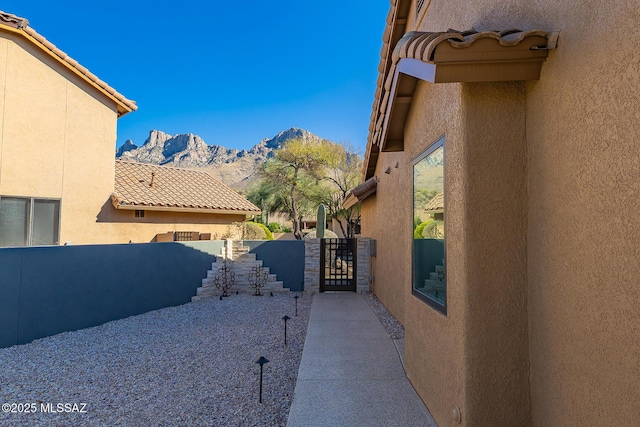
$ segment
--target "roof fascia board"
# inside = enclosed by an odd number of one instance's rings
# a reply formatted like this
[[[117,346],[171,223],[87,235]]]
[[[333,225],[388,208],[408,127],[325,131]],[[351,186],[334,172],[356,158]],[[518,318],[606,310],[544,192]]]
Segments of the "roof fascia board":
[[[191,208],[173,207],[161,206],[139,205],[131,205],[117,204],[114,200],[113,204],[116,209],[121,210],[139,210],[152,211],[175,212],[189,213],[212,214],[242,215],[259,215],[261,211],[235,210],[214,209],[200,208]]]

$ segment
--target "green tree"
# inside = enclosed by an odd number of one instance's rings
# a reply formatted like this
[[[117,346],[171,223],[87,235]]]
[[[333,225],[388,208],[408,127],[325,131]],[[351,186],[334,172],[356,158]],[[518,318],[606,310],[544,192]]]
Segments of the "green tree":
[[[280,149],[275,151],[273,157],[266,162],[260,172],[262,180],[255,192],[251,193],[250,198],[259,194],[270,194],[262,199],[264,208],[272,212],[283,212],[288,214],[293,224],[293,232],[296,239],[302,239],[301,225],[303,217],[311,215],[315,210],[313,195],[315,194],[318,183],[325,175],[328,165],[335,163],[337,155],[336,144],[325,140],[309,141],[294,139],[289,141]]]
[[[360,220],[360,208],[359,204],[348,209],[343,208],[342,204],[350,190],[357,186],[360,182],[363,163],[362,159],[352,148],[334,144],[334,154],[329,160],[320,179],[321,185],[316,187],[312,198],[317,204],[324,203],[327,209],[328,216],[338,223],[344,236],[349,237],[354,237],[354,225]]]

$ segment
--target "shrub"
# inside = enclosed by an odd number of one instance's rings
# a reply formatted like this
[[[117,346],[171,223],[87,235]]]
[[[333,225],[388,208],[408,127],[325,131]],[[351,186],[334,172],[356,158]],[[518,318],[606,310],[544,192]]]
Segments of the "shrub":
[[[282,227],[280,223],[276,222],[272,222],[268,224],[268,228],[271,232],[276,233],[281,231]]]
[[[337,234],[330,230],[326,229],[325,229],[324,233],[324,238],[338,238]],[[304,237],[305,239],[309,239],[316,238],[316,231],[315,229],[305,235]]]
[[[274,237],[271,230],[266,226],[264,224],[258,223],[249,223],[247,224],[252,224],[261,228],[264,231],[265,237],[262,239],[267,240],[274,240]]]
[[[435,238],[444,238],[444,222],[439,220],[429,220],[424,222],[423,222],[416,227],[414,231],[414,239]]]
[[[269,231],[267,227],[262,224],[251,222],[237,222],[239,223],[234,223],[229,227],[229,231],[225,237],[226,238],[230,238],[238,240],[273,240],[273,234]]]

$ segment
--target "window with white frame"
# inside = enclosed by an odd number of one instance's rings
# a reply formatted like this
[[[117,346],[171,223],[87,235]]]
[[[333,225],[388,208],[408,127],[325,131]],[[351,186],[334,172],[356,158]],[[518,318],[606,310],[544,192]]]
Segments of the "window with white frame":
[[[36,246],[59,245],[60,216],[60,199],[52,199],[6,196],[0,196],[0,247],[13,247]]]

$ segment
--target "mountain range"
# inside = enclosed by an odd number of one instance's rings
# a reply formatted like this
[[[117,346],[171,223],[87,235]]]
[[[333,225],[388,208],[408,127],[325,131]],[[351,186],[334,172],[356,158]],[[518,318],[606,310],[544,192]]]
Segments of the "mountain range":
[[[211,175],[232,187],[240,190],[246,188],[256,176],[259,166],[272,156],[274,150],[280,148],[290,139],[317,140],[321,138],[303,129],[291,128],[278,133],[275,137],[264,139],[248,150],[241,150],[215,145],[209,145],[200,137],[191,133],[171,135],[159,130],[152,130],[143,145],[138,146],[128,139],[117,151],[116,158],[130,161],[187,168],[197,168],[204,169]]]

